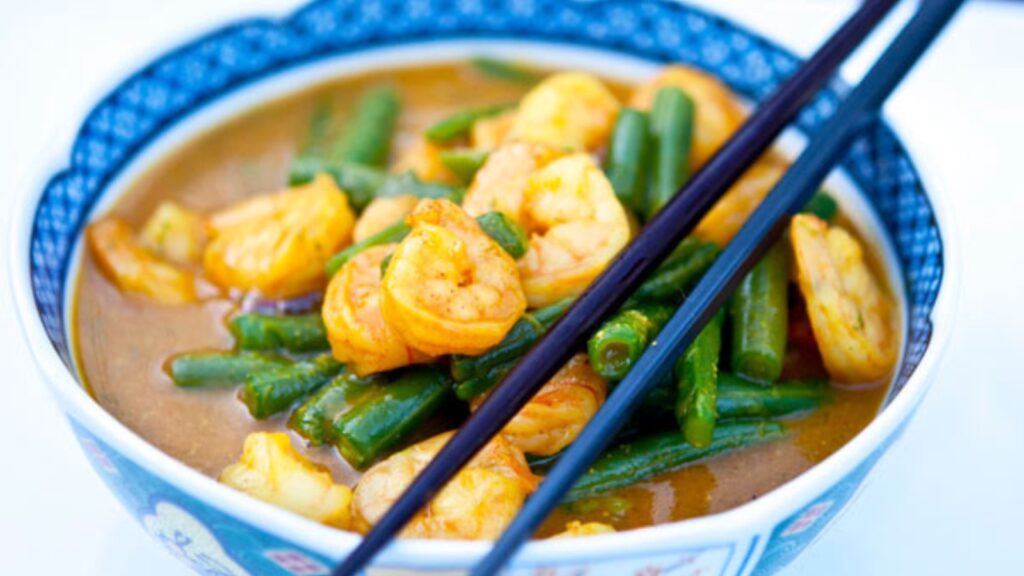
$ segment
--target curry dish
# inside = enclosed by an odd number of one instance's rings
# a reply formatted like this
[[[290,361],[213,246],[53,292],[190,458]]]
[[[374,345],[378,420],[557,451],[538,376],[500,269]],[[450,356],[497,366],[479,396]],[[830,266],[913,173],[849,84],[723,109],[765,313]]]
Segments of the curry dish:
[[[741,124],[746,113],[722,83],[696,70],[672,65],[639,86],[626,86],[577,71],[539,71],[485,58],[466,63],[384,71],[335,81],[259,107],[214,128],[158,162],[88,227],[74,313],[78,363],[94,398],[117,419],[174,458],[243,492],[331,526],[363,532],[369,529],[464,419],[642,226]],[[788,234],[765,255],[606,452],[543,526],[537,537],[580,536],[666,523],[726,510],[754,499],[793,478],[834,452],[870,422],[880,406],[901,346],[898,306],[873,252],[825,190],[792,220]],[[768,153],[736,184],[629,301],[404,531],[406,537],[494,539],[653,339],[684,297],[787,167],[780,153]]]

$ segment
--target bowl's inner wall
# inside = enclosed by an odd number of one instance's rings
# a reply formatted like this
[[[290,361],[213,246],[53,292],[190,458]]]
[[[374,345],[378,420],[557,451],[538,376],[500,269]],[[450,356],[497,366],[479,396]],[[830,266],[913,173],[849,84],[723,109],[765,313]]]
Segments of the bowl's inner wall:
[[[52,176],[39,199],[31,234],[31,280],[36,304],[47,335],[67,367],[74,373],[70,344],[65,327],[65,290],[77,239],[92,207],[131,160],[175,123],[210,102],[258,80],[304,64],[373,48],[461,38],[488,38],[568,44],[599,48],[655,62],[679,62],[708,70],[750,101],[759,102],[798,67],[799,59],[757,35],[692,8],[670,2],[585,2],[497,0],[476,3],[427,0],[416,3],[416,14],[406,2],[397,0],[363,3],[356,0],[311,3],[283,21],[249,20],[220,29],[161,57],[124,81],[91,110],[74,141],[68,167]],[[893,245],[905,283],[908,318],[906,349],[887,402],[899,393],[923,357],[931,336],[930,314],[942,282],[943,246],[933,210],[911,161],[889,126],[878,121],[852,147],[840,165],[874,207]],[[846,88],[836,80],[802,111],[795,125],[811,135],[833,114]],[[580,26],[578,22],[598,22],[602,25]]]

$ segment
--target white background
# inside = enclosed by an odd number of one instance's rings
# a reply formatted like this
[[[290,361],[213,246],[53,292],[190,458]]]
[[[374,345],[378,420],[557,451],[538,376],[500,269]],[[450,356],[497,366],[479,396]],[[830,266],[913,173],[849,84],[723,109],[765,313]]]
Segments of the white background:
[[[964,275],[957,326],[935,385],[905,437],[880,464],[859,498],[825,535],[784,573],[789,576],[820,575],[990,574],[1012,572],[1024,514],[1024,390],[1020,363],[1024,357],[1024,189],[1019,171],[1024,161],[1024,5],[1007,2],[971,3],[887,106],[919,162],[930,169],[932,185],[948,196],[958,223]],[[0,206],[6,235],[9,206],[53,134],[74,129],[83,112],[113,80],[184,37],[241,16],[284,13],[295,0],[93,0],[0,1]],[[8,295],[7,264],[0,261],[0,372],[3,412],[0,421],[0,571],[5,574],[182,575],[185,570],[143,534],[88,467],[61,415],[37,376],[18,331]],[[701,1],[807,55],[855,5],[848,0]],[[845,69],[850,78],[863,71],[879,48],[878,38]]]

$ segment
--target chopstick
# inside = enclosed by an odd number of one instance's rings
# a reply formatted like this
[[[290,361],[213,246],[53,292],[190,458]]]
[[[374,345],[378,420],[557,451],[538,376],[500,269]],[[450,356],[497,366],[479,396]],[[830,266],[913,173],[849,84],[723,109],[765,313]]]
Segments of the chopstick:
[[[833,74],[839,65],[895,4],[897,0],[866,0],[838,31],[766,101],[670,202],[650,221],[640,233],[519,362],[423,470],[358,545],[331,574],[335,576],[354,576],[447,482],[522,408],[545,382],[554,375],[608,314],[618,308],[651,270],[688,234],[717,200],[769,146],[772,141]],[[531,532],[521,533],[525,520],[512,523],[519,531],[507,533],[489,557],[495,571],[505,557]],[[617,427],[599,431],[593,419],[588,428],[591,438],[588,450],[600,450]],[[639,396],[652,384],[633,379]],[[538,514],[538,506],[529,506],[537,496],[535,492],[523,510]],[[606,425],[617,424],[623,413],[617,410],[615,419],[602,418]]]
[[[688,346],[758,260],[787,227],[789,218],[805,204],[857,135],[876,118],[884,101],[959,8],[964,0],[925,0],[917,13],[831,118],[817,133],[797,160],[758,207],[699,282],[657,337],[657,345],[649,348],[547,475],[539,487],[485,558],[472,571],[472,576],[488,576],[495,573],[535,530],[606,446],[659,377]]]

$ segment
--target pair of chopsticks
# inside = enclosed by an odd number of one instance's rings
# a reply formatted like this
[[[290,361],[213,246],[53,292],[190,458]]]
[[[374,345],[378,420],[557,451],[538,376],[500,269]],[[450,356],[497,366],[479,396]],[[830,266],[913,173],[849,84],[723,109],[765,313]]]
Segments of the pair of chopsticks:
[[[497,433],[563,365],[607,316],[622,304],[643,279],[689,233],[720,196],[765,151],[779,133],[835,72],[839,65],[890,10],[897,0],[867,0],[819,50],[766,100],[732,138],[650,222],[593,284],[516,366],[418,476],[356,548],[334,571],[333,576],[354,576]],[[473,576],[494,575],[533,532],[609,442],[643,398],[691,342],[749,270],[787,226],[789,217],[801,208],[860,131],[876,118],[884,101],[954,14],[964,0],[922,0],[919,10],[809,145],[725,249],[648,349],[558,461],[486,557],[474,568]]]

